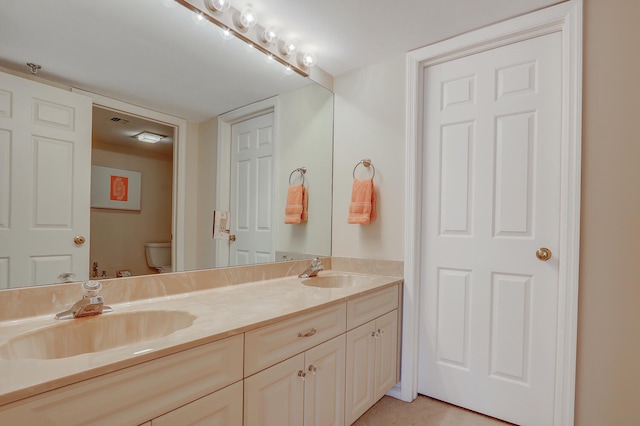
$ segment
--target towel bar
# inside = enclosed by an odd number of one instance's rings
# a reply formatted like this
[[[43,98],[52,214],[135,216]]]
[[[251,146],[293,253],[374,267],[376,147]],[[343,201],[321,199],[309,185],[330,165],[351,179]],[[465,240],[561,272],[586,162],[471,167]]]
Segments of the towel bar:
[[[302,178],[302,183],[304,186],[305,180],[305,175],[307,170],[305,166],[294,169],[289,176],[289,185],[292,185],[291,179],[294,174],[294,173],[299,172]]]
[[[372,175],[371,178],[373,179],[375,176],[375,168],[373,164],[370,159],[363,159],[355,165],[352,175],[353,175],[353,179],[356,179],[355,174],[357,167],[361,164],[365,166],[367,168],[371,167],[372,171]]]

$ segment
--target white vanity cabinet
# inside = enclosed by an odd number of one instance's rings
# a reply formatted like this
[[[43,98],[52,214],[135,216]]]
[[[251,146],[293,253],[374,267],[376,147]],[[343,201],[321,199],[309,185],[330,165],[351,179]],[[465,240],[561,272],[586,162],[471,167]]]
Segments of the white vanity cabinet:
[[[348,313],[352,313],[350,325],[357,326],[346,333],[346,379],[345,416],[347,425],[352,424],[398,382],[398,302],[399,298],[398,285],[348,302]],[[360,326],[361,321],[374,318]]]
[[[245,359],[245,383],[244,400],[245,426],[256,425],[342,425],[344,420],[345,340],[346,322],[346,304],[343,302],[245,333],[246,354]]]
[[[243,335],[237,335],[116,371],[14,402],[0,408],[0,425],[56,424],[73,425],[132,425],[141,424],[180,407],[187,411],[187,404],[209,395],[216,395],[218,391],[234,383],[242,383]],[[237,403],[242,405],[242,392],[237,395]]]
[[[309,350],[286,360],[245,379],[245,426],[272,425],[303,425],[307,426],[344,425],[345,352],[345,335],[342,334]]]
[[[244,426],[269,425],[350,425],[398,382],[398,317],[400,294],[400,285],[394,285],[352,299],[342,303],[291,318],[281,322],[247,332],[245,338]]]
[[[242,426],[243,420],[243,383],[240,381],[174,410],[155,419],[144,425],[155,426],[174,426],[176,425],[187,426],[205,425],[210,426]]]

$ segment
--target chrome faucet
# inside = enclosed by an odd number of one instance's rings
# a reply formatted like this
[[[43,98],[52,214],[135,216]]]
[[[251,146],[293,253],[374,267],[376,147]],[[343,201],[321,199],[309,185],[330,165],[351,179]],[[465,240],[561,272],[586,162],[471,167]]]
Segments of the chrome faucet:
[[[308,278],[317,276],[318,272],[323,270],[324,268],[321,261],[318,257],[314,257],[312,261],[310,267],[305,270],[305,271],[298,276],[300,278]]]
[[[104,305],[103,297],[99,295],[102,285],[99,281],[86,281],[82,284],[83,298],[76,302],[72,307],[65,311],[56,314],[55,318],[59,320],[66,319],[70,319],[96,315],[113,311],[111,307]]]

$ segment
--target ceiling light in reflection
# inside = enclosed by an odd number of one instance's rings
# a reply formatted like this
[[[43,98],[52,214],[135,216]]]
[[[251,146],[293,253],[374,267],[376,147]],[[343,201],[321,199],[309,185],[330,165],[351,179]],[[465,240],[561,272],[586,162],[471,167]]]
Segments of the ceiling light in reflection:
[[[231,39],[233,35],[229,28],[220,28],[220,33],[223,39],[225,40],[229,40]]]

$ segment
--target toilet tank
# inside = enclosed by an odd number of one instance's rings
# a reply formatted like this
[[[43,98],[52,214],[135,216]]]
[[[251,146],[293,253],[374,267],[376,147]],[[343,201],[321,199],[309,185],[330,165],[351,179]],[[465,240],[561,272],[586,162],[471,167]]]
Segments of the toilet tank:
[[[145,244],[145,253],[148,266],[152,268],[158,268],[172,265],[171,264],[171,242],[149,242]]]

